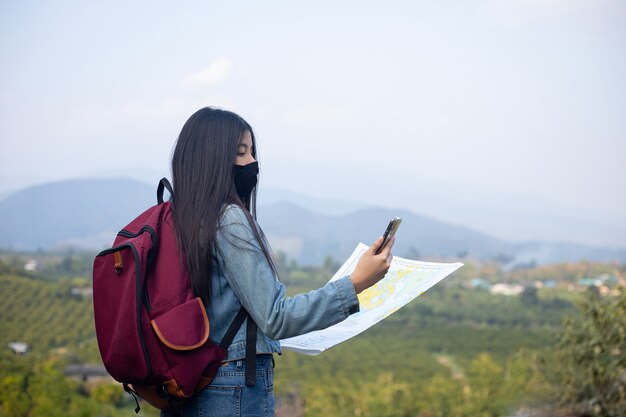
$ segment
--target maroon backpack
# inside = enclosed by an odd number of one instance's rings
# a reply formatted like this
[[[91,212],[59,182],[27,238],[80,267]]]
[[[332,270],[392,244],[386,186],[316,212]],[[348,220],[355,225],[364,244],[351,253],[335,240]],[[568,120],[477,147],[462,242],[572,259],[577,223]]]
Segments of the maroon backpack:
[[[249,313],[242,307],[219,345],[209,340],[210,326],[205,308],[200,298],[193,293],[187,268],[181,261],[173,227],[172,210],[169,202],[163,202],[164,187],[173,195],[171,185],[164,177],[157,188],[157,204],[140,215],[119,232],[111,248],[100,252],[94,260],[93,279],[93,297],[96,333],[99,349],[105,368],[114,379],[122,383],[128,393],[137,394],[159,409],[176,411],[181,402],[210,384],[219,367],[226,358],[228,347]],[[247,327],[246,356],[251,359],[255,356],[256,326],[250,318]],[[255,385],[254,360],[247,360],[246,385]]]

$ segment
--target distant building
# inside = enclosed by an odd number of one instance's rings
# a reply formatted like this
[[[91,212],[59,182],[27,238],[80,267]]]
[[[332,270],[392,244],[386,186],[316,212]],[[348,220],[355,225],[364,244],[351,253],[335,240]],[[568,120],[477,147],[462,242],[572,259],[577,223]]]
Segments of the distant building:
[[[491,288],[491,284],[486,280],[482,278],[473,278],[470,282],[471,287],[474,288],[484,289],[488,290]]]
[[[112,379],[105,369],[103,365],[83,364],[72,364],[74,365],[69,365],[65,368],[64,373],[67,376],[84,381],[90,381],[106,379]]]
[[[602,281],[596,278],[583,278],[578,281],[578,285],[580,286],[587,287],[599,287],[602,285]]]
[[[498,283],[493,285],[490,289],[490,293],[495,295],[497,294],[509,296],[519,295],[523,292],[524,288],[522,285],[516,284],[512,284]]]
[[[38,270],[39,268],[39,264],[37,260],[33,259],[31,259],[24,264],[24,270],[28,271],[29,272],[34,272]]]
[[[80,296],[87,298],[89,298],[93,296],[93,288],[91,287],[86,287],[82,288],[78,287],[74,287],[70,289],[70,294],[77,297]]]
[[[534,281],[533,286],[536,288],[556,288],[557,283],[556,280],[548,279],[549,280],[545,280],[541,281],[541,280]]]
[[[614,286],[618,283],[619,279],[614,275],[606,273],[598,276],[597,279],[605,285],[610,286]]]
[[[556,288],[557,285],[557,281],[552,279],[547,279],[549,280],[544,280],[543,283],[544,288]]]
[[[13,350],[13,352],[18,355],[23,355],[27,353],[29,348],[29,347],[26,343],[18,342],[12,342],[7,345]]]

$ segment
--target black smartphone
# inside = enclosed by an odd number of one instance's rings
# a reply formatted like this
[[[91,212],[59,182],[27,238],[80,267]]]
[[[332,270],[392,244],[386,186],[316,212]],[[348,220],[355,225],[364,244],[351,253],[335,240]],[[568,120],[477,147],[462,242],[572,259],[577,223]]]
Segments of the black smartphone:
[[[384,233],[383,238],[383,243],[376,252],[375,255],[378,255],[384,248],[388,242],[395,234],[401,222],[402,221],[400,217],[393,217],[390,221]]]

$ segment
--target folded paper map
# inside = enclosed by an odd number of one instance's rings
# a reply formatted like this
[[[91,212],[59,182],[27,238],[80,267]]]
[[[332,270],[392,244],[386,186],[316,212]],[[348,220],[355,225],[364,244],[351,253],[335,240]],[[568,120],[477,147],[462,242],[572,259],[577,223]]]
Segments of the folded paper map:
[[[358,295],[360,306],[360,311],[350,316],[344,321],[323,330],[315,331],[280,341],[282,348],[309,355],[316,355],[355,336],[389,316],[439,282],[463,265],[462,263],[438,263],[415,261],[397,257],[393,257],[390,269],[384,278],[375,285],[365,290]],[[330,281],[336,280],[353,272],[361,256],[369,247],[360,242],[350,257],[333,276]]]

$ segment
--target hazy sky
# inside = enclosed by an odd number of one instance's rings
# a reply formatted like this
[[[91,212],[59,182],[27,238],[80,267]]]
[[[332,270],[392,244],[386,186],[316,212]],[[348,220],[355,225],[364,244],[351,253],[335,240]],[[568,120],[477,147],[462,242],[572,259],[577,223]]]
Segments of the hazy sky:
[[[626,216],[626,2],[615,0],[479,0],[473,1],[225,2],[202,1],[158,2],[2,2],[0,6],[0,140],[0,191],[52,180],[105,173],[144,170],[166,172],[172,145],[185,120],[198,108],[211,104],[239,112],[256,129],[267,186],[306,190],[309,185],[337,181],[322,170],[298,168],[320,162],[346,165],[346,178],[355,166],[384,177],[390,171],[530,195],[567,206]],[[272,175],[272,162],[279,162],[302,181],[282,182],[280,175]]]

